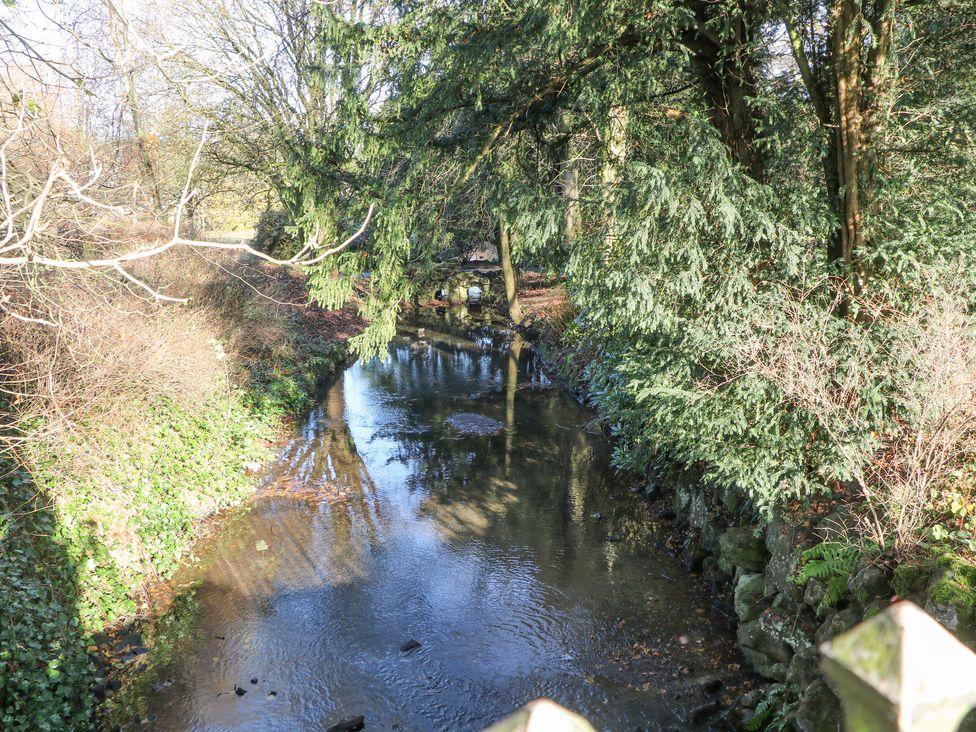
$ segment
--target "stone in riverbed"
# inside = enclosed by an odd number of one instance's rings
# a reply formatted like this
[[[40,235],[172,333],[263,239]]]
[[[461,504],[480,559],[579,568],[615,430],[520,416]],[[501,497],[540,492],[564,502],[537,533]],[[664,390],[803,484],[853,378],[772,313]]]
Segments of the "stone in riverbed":
[[[365,725],[365,719],[363,715],[359,715],[344,719],[333,725],[328,728],[326,732],[358,732],[364,729]]]
[[[741,575],[736,583],[733,596],[735,612],[741,622],[748,622],[757,619],[763,610],[762,603],[765,596],[765,577],[760,573]]]
[[[484,416],[472,413],[462,412],[451,415],[445,422],[456,430],[463,433],[482,436],[494,434],[502,431],[506,428],[503,422]]]
[[[780,681],[784,681],[794,654],[792,633],[783,621],[767,613],[750,622],[741,624],[737,631],[737,638],[744,654],[754,668],[760,675]]]
[[[888,573],[878,567],[868,565],[850,577],[848,583],[848,588],[861,605],[867,605],[874,599],[890,595],[891,589]]]
[[[767,526],[765,544],[770,557],[764,571],[767,583],[766,593],[771,596],[777,592],[782,593],[789,599],[791,606],[795,606],[802,598],[802,589],[793,582],[799,564],[805,541],[798,528],[789,526],[779,517],[775,517]]]
[[[400,651],[404,653],[409,653],[412,651],[421,647],[421,643],[413,639],[406,642],[400,646]]]
[[[822,581],[816,578],[811,578],[806,584],[803,597],[803,603],[808,606],[815,609],[819,615],[822,612],[820,606],[826,596],[827,590],[826,584]]]
[[[834,694],[823,680],[817,679],[807,688],[802,700],[795,713],[795,724],[803,732],[824,732],[841,729],[841,710],[839,701]]]
[[[833,638],[856,625],[862,619],[861,614],[854,608],[850,607],[839,611],[829,616],[816,632],[815,637],[815,642],[818,646],[822,643]]]

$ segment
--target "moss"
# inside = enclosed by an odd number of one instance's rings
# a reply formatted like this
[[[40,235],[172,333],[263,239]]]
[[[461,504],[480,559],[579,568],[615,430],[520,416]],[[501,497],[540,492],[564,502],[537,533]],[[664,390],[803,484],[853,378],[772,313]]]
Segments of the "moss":
[[[976,567],[959,556],[947,552],[925,561],[901,565],[895,569],[892,581],[892,587],[899,596],[913,600],[922,606],[929,600],[942,605],[953,606],[964,623],[970,624],[976,621]]]
[[[926,591],[934,569],[930,562],[923,563],[912,563],[900,565],[894,570],[891,583],[893,591],[902,598],[912,599],[923,604]]]
[[[976,567],[956,555],[944,554],[936,562],[937,567],[942,573],[929,588],[929,596],[934,602],[945,605],[950,605],[956,609],[961,620],[966,623],[972,623],[976,618]]]

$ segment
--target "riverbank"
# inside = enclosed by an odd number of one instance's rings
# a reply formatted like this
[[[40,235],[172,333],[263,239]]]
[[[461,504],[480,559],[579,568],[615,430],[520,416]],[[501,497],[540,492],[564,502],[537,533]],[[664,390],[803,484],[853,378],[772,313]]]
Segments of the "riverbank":
[[[717,605],[736,619],[738,643],[750,666],[766,684],[739,700],[746,729],[796,729],[806,732],[839,729],[841,715],[839,702],[820,674],[818,646],[902,598],[914,601],[971,647],[976,649],[976,566],[971,559],[934,542],[897,561],[859,552],[850,541],[857,498],[843,490],[818,500],[796,501],[763,513],[740,490],[709,486],[695,470],[672,465],[666,474],[649,476],[644,490],[657,516],[672,527],[659,546],[662,550],[680,557],[688,569],[701,573],[713,589]],[[559,284],[532,279],[520,295],[526,316],[521,332],[536,344],[549,367],[582,402],[595,406],[589,394],[585,368],[597,355],[597,345],[575,334],[571,306]],[[963,530],[970,506],[960,505],[958,529]]]
[[[61,345],[68,353],[50,379],[53,393],[7,405],[23,425],[7,459],[0,527],[0,581],[4,622],[0,627],[0,720],[5,730],[90,730],[96,702],[110,713],[120,671],[144,664],[146,649],[132,622],[155,611],[146,586],[163,580],[192,558],[192,550],[210,516],[246,501],[255,487],[255,476],[287,420],[307,406],[319,380],[346,359],[345,340],[363,327],[351,309],[334,313],[308,306],[303,277],[229,257],[207,264],[190,254],[157,264],[142,276],[155,283],[166,283],[178,269],[181,295],[193,297],[190,305],[158,307],[135,298],[123,288],[64,335]],[[43,348],[48,335],[43,332],[19,334],[26,351]],[[33,378],[25,356],[20,382]]]

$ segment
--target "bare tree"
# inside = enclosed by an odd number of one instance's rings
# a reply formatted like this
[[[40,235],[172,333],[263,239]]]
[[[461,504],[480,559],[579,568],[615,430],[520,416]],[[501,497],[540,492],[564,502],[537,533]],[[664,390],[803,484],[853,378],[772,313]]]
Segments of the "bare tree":
[[[254,249],[246,244],[195,240],[182,236],[183,212],[196,193],[192,186],[192,175],[206,141],[205,135],[196,149],[185,185],[174,212],[172,228],[166,238],[136,244],[121,234],[131,222],[131,211],[118,203],[118,187],[103,184],[103,170],[91,146],[84,164],[73,158],[59,135],[43,128],[43,121],[30,115],[28,103],[19,106],[0,149],[0,270],[45,268],[113,271],[157,300],[182,300],[156,291],[125,268],[136,261],[159,255],[177,246],[189,246],[242,252],[277,265],[309,267],[346,248],[365,231],[374,210],[371,206],[362,225],[342,242],[330,246],[316,230],[293,257],[279,259]],[[10,295],[2,295],[2,306],[10,312]]]

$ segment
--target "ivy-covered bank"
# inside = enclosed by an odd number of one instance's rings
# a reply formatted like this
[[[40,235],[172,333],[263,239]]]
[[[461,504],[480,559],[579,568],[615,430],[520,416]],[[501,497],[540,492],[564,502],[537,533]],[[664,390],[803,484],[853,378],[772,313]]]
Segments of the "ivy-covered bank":
[[[45,439],[44,422],[35,423],[21,446],[6,457],[0,491],[0,728],[9,732],[86,730],[95,727],[95,706],[115,685],[96,661],[112,629],[151,609],[144,595],[145,584],[165,579],[192,556],[192,547],[207,516],[245,501],[254,489],[256,469],[270,456],[274,441],[285,420],[310,405],[318,380],[335,369],[346,357],[345,342],[322,320],[329,315],[310,308],[307,312],[263,312],[262,322],[277,324],[274,358],[239,351],[229,355],[220,341],[204,344],[221,368],[200,404],[175,397],[126,393],[127,402],[112,409],[108,424],[97,424],[97,412],[74,423],[70,438],[73,447]],[[335,316],[352,322],[342,327],[354,331],[360,324],[349,312]]]

